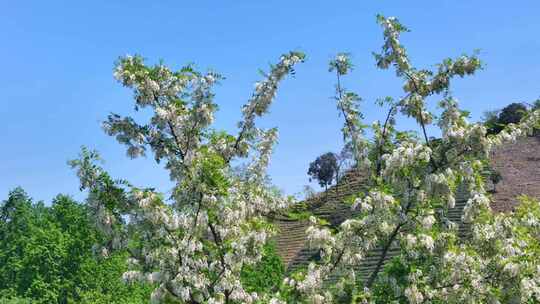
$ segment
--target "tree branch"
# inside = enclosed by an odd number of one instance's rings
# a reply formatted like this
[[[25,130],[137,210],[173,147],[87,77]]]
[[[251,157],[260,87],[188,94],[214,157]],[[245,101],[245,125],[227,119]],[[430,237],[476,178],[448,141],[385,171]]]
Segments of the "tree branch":
[[[179,138],[177,136],[174,130],[174,128],[172,124],[168,119],[167,122],[167,123],[170,130],[171,134],[173,137],[178,148],[177,149],[180,156],[183,161],[185,157],[185,155],[182,150]]]
[[[420,123],[426,143],[427,146],[433,151],[426,131],[424,118],[423,115],[423,110],[418,104]],[[412,76],[407,72],[403,73],[409,78],[412,83],[414,87],[415,92],[419,95],[422,96],[419,92],[416,82]],[[430,157],[430,161],[434,167],[435,170],[438,169],[438,165],[434,161],[433,157]]]
[[[382,168],[382,164],[381,159],[383,151],[383,147],[386,141],[387,131],[387,127],[391,116],[396,107],[397,106],[393,105],[388,112],[384,123],[383,130],[381,137],[381,142],[379,142],[378,151],[377,167],[376,168],[377,175],[381,175],[380,174]]]
[[[385,259],[386,259],[387,253],[393,242],[397,236],[400,230],[407,221],[398,223],[389,237],[387,242],[384,247],[380,257],[377,263],[376,267],[364,285],[365,287],[370,288],[374,282],[378,275],[383,264]],[[412,205],[412,200],[409,200],[405,209],[405,214],[408,213]],[[409,185],[411,186],[410,180]]]

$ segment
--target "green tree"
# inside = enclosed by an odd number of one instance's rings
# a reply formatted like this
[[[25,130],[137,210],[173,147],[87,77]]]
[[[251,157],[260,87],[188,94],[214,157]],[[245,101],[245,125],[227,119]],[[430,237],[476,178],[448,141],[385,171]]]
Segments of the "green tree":
[[[37,303],[145,303],[150,294],[149,285],[140,285],[136,286],[126,285],[121,281],[120,276],[127,268],[125,261],[125,253],[120,252],[107,258],[97,259],[92,251],[92,247],[101,237],[90,222],[86,206],[79,204],[69,197],[62,195],[57,196],[49,208],[40,202],[34,204],[31,199],[20,187],[9,193],[8,199],[1,204],[0,213],[0,303],[24,303],[30,301]]]
[[[533,104],[532,110],[534,111],[536,110],[540,110],[540,98],[536,100],[535,100]]]
[[[58,261],[62,260],[63,251],[61,247],[62,241],[60,231],[46,221],[46,215],[41,204],[33,205],[31,200],[22,189],[18,188],[9,193],[9,198],[2,205],[0,217],[2,219],[0,229],[0,288],[4,293],[24,297],[30,297],[45,302],[56,302],[58,298],[58,289],[61,284],[58,269]]]
[[[509,124],[516,124],[520,122],[529,112],[526,105],[522,103],[511,103],[499,111],[491,111],[485,112],[483,120],[485,125],[487,129],[488,134],[497,134],[505,128]],[[531,110],[535,110],[534,106]]]
[[[275,243],[269,242],[263,247],[263,255],[260,261],[256,264],[252,266],[251,265],[247,265],[242,269],[241,280],[247,291],[251,292],[268,293],[273,290],[277,290],[283,280],[285,273],[285,269],[281,257],[276,253]]]
[[[505,126],[511,123],[515,124],[520,122],[523,117],[525,116],[528,111],[527,107],[521,103],[512,103],[507,106],[503,108],[499,114],[498,120],[499,124]]]
[[[499,132],[501,128],[498,121],[498,113],[501,111],[485,111],[483,114],[482,120],[487,130],[488,134],[495,134]]]
[[[313,179],[317,180],[320,186],[325,188],[325,191],[331,183],[337,178],[338,166],[338,161],[335,153],[327,152],[317,157],[315,161],[311,162],[307,173],[310,177],[310,181]]]

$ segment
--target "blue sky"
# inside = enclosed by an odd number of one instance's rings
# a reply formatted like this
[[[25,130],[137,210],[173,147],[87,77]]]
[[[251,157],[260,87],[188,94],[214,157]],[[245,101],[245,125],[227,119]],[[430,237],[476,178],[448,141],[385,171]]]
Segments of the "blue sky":
[[[334,79],[327,71],[327,62],[336,52],[351,52],[357,69],[344,83],[364,98],[363,109],[369,122],[381,117],[381,112],[373,103],[378,96],[400,96],[400,82],[391,71],[380,71],[375,68],[371,52],[380,50],[382,34],[374,19],[377,13],[396,16],[413,31],[402,37],[413,62],[417,67],[429,67],[447,57],[454,57],[479,49],[487,68],[473,77],[456,81],[453,87],[454,94],[477,120],[485,110],[499,108],[513,101],[531,101],[540,96],[540,22],[540,1],[211,1],[21,1],[0,1],[0,65],[4,71],[0,75],[0,199],[4,199],[10,189],[21,185],[34,198],[48,201],[58,193],[67,193],[82,198],[75,175],[65,163],[76,156],[82,144],[97,149],[106,161],[105,166],[114,177],[126,178],[138,185],[153,186],[166,192],[170,186],[166,172],[148,159],[129,160],[125,155],[125,149],[103,133],[99,125],[109,112],[132,114],[131,93],[115,82],[112,76],[113,63],[119,55],[139,53],[152,62],[162,59],[175,68],[193,61],[201,68],[218,70],[227,78],[217,90],[216,100],[221,109],[217,116],[216,127],[233,131],[240,116],[240,108],[250,96],[260,68],[265,68],[287,50],[302,50],[308,54],[307,62],[298,67],[296,77],[284,81],[269,115],[261,121],[261,126],[279,126],[280,138],[269,172],[275,184],[287,193],[297,193],[308,181],[306,173],[309,162],[322,152],[339,150],[342,144],[339,131],[341,123],[331,97],[334,91]],[[402,126],[413,128],[407,121]]]

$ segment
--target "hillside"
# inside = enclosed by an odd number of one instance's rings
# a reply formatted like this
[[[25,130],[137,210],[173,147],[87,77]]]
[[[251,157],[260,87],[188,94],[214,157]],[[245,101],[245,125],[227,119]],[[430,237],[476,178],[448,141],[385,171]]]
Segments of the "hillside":
[[[501,174],[502,179],[495,187],[488,185],[493,191],[493,201],[492,206],[495,211],[510,211],[518,203],[516,196],[524,194],[540,199],[540,135],[523,139],[511,145],[497,149],[491,157],[493,168]],[[334,225],[338,225],[353,214],[349,204],[345,203],[345,199],[352,194],[365,190],[363,177],[356,173],[348,173],[342,179],[339,184],[299,204],[300,208],[308,210],[313,214],[326,220]],[[309,224],[307,219],[294,219],[284,216],[275,218],[275,224],[280,228],[280,233],[276,239],[277,249],[289,272],[307,264],[309,260],[317,258],[317,251],[309,248],[306,239],[305,231]],[[459,232],[461,236],[467,235],[468,226],[461,221],[462,212],[467,200],[464,193],[458,190],[456,205],[449,213],[451,220],[459,224]],[[357,269],[358,277],[361,281],[372,271],[380,257],[381,250],[376,248],[368,256],[361,265],[350,265]],[[398,254],[399,248],[395,246],[390,248],[387,260]],[[337,278],[339,274],[335,274],[329,279],[332,281]]]
[[[516,197],[522,194],[538,198],[540,198],[540,133],[533,137],[525,138],[513,144],[500,148],[493,153],[492,158],[492,166],[501,174],[502,180],[495,186],[496,192],[493,193],[493,199],[492,208],[497,211],[501,212],[511,211],[514,206],[518,203]]]

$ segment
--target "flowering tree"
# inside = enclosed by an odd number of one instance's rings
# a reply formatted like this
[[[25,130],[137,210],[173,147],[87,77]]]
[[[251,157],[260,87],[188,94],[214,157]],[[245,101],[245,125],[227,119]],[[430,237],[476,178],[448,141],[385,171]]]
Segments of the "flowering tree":
[[[153,115],[147,124],[139,125],[133,118],[111,114],[104,125],[106,132],[128,147],[128,154],[133,158],[152,151],[157,162],[163,161],[175,185],[169,200],[152,189],[135,187],[124,181],[114,181],[96,164],[97,154],[84,150],[80,159],[70,162],[78,171],[82,187],[89,190],[88,202],[98,225],[110,238],[99,249],[104,254],[119,248],[126,248],[131,254],[132,270],[123,274],[126,281],[150,281],[157,286],[151,297],[156,301],[174,300],[183,303],[330,303],[336,301],[336,295],[322,285],[326,278],[339,269],[346,270],[351,283],[356,281],[353,265],[363,262],[369,250],[379,247],[382,253],[372,273],[354,289],[355,300],[362,302],[439,302],[463,302],[474,303],[540,300],[539,259],[540,214],[538,202],[528,200],[514,215],[493,215],[489,208],[489,198],[484,187],[482,169],[493,146],[511,141],[532,131],[540,120],[540,111],[531,112],[517,124],[511,124],[497,135],[487,136],[484,125],[470,123],[449,90],[452,79],[472,74],[482,66],[476,55],[443,60],[435,70],[415,69],[398,37],[408,30],[395,19],[380,16],[378,20],[384,30],[384,42],[381,53],[375,55],[378,67],[386,69],[393,65],[398,77],[404,80],[404,95],[398,99],[384,98],[377,103],[388,108],[385,120],[366,127],[359,105],[360,97],[342,86],[341,80],[354,68],[347,54],[339,54],[330,63],[330,69],[337,77],[336,94],[337,108],[345,120],[343,134],[347,145],[352,147],[356,167],[366,172],[369,191],[357,194],[352,207],[357,215],[331,230],[312,217],[313,224],[307,231],[311,245],[320,248],[321,259],[309,265],[307,270],[292,274],[277,291],[260,294],[246,292],[240,278],[241,269],[260,260],[263,245],[274,230],[265,220],[268,213],[287,206],[289,201],[281,197],[267,185],[264,173],[276,135],[276,129],[262,130],[255,127],[254,120],[266,112],[275,94],[278,84],[305,56],[295,52],[284,55],[256,87],[254,95],[243,108],[243,117],[236,137],[210,128],[217,105],[213,101],[212,87],[221,77],[214,73],[200,74],[190,66],[174,72],[162,65],[147,66],[140,57],[121,57],[114,75],[124,86],[134,89],[135,109],[150,108]],[[463,219],[472,224],[471,239],[458,240],[456,225],[448,219],[448,212],[455,204],[457,187],[465,189],[469,197]],[[396,130],[397,113],[415,119],[419,126],[420,136]],[[401,255],[385,268],[384,261],[392,245],[403,248]],[[440,97],[441,114],[437,117],[427,109],[427,100]],[[429,139],[427,125],[439,126],[442,136],[439,140]],[[249,158],[248,165],[242,170],[234,169],[230,162],[236,158]],[[374,135],[373,141],[364,136],[369,127]]]
[[[256,84],[254,94],[242,110],[243,119],[238,125],[240,130],[237,136],[213,130],[211,126],[217,106],[213,101],[212,87],[222,78],[216,73],[198,73],[191,65],[174,72],[161,64],[149,66],[138,56],[120,58],[114,73],[118,81],[134,91],[135,110],[150,108],[153,114],[147,124],[139,124],[133,118],[112,114],[104,124],[105,131],[127,147],[129,157],[137,157],[152,151],[156,162],[163,162],[175,184],[169,199],[149,188],[137,188],[124,181],[115,181],[95,162],[100,158],[94,151],[83,150],[80,159],[70,161],[81,180],[81,188],[89,190],[88,201],[97,224],[109,238],[99,249],[105,256],[112,250],[127,248],[131,255],[130,262],[132,269],[123,275],[127,282],[147,281],[155,284],[156,288],[152,295],[152,301],[159,302],[169,299],[185,303],[251,303],[260,297],[256,293],[247,293],[240,281],[242,268],[260,261],[263,246],[274,231],[265,217],[268,213],[288,205],[289,201],[268,186],[265,172],[277,133],[276,129],[264,130],[255,127],[255,119],[267,112],[281,80],[293,71],[293,66],[304,59],[303,53],[291,52],[282,56],[262,81]],[[250,158],[242,169],[235,169],[230,165],[233,158]]]
[[[377,103],[388,108],[384,122],[377,121],[371,125],[374,140],[367,140],[363,132],[368,128],[362,121],[358,95],[343,88],[341,78],[348,74],[353,66],[347,54],[339,54],[330,63],[330,70],[337,76],[336,95],[337,106],[345,121],[343,129],[344,138],[352,145],[358,169],[367,172],[368,191],[357,195],[352,208],[358,210],[359,215],[345,221],[334,231],[312,218],[313,225],[307,231],[311,245],[320,249],[321,261],[311,263],[306,271],[298,273],[285,280],[284,297],[288,302],[330,303],[336,301],[335,294],[323,288],[323,283],[328,276],[339,269],[348,274],[338,285],[337,291],[343,290],[345,282],[355,282],[354,265],[361,264],[370,250],[378,247],[381,253],[374,269],[364,281],[355,286],[355,300],[364,303],[372,302],[381,303],[399,302],[420,303],[482,303],[523,302],[540,300],[540,288],[538,277],[540,270],[540,253],[538,243],[540,236],[540,218],[538,202],[528,200],[515,214],[494,216],[489,208],[490,200],[484,186],[483,169],[492,148],[530,133],[540,120],[540,111],[528,113],[518,124],[511,124],[499,134],[487,137],[483,124],[467,122],[467,113],[459,109],[457,101],[451,95],[450,86],[452,78],[471,75],[482,66],[476,55],[443,60],[434,71],[413,68],[405,49],[399,41],[400,34],[408,30],[396,19],[379,16],[378,20],[384,30],[384,43],[381,53],[375,55],[378,68],[386,69],[393,65],[397,76],[403,79],[404,96],[395,101],[391,98],[384,98]],[[469,197],[462,220],[471,223],[472,237],[461,241],[457,235],[457,225],[448,219],[448,210],[454,207],[457,188],[462,187]],[[417,121],[420,131],[420,136],[396,130],[395,120],[398,112]],[[384,262],[392,245],[401,247],[401,254],[383,271]],[[438,118],[426,107],[427,99],[438,98],[441,112]],[[434,141],[428,137],[427,126],[433,124],[440,128],[443,137]]]

